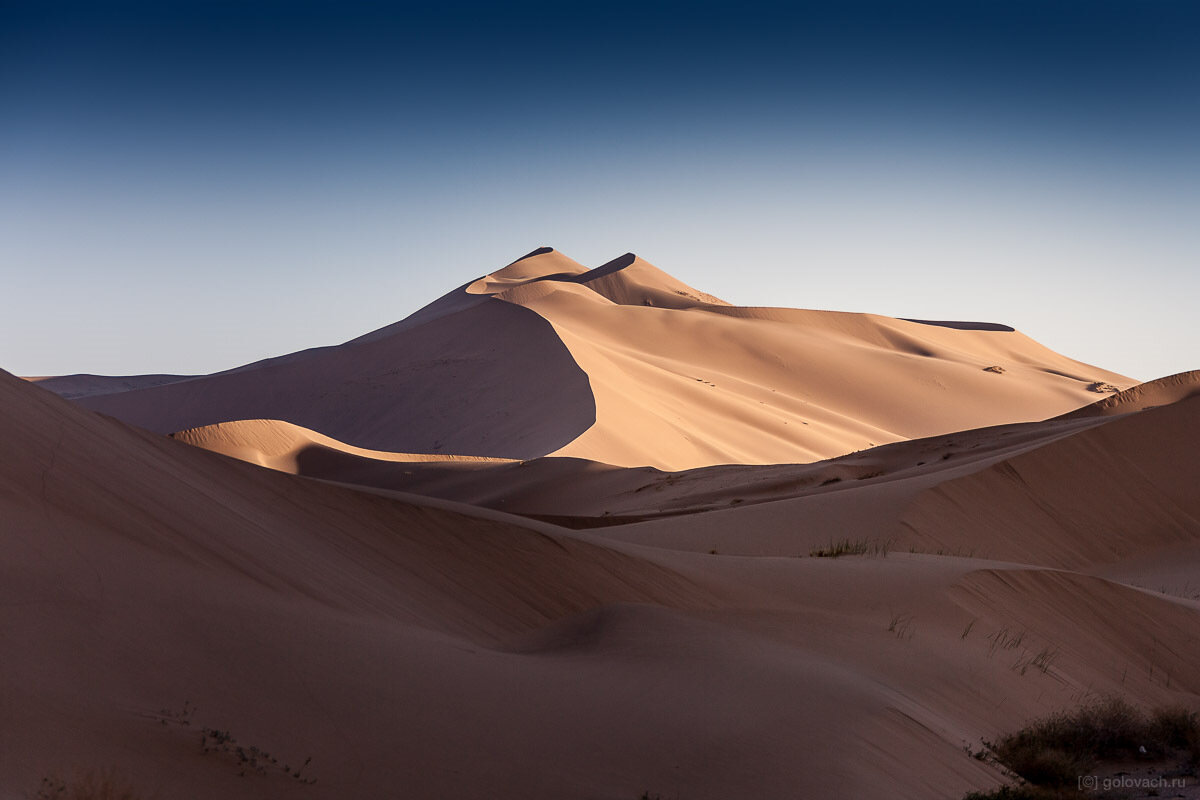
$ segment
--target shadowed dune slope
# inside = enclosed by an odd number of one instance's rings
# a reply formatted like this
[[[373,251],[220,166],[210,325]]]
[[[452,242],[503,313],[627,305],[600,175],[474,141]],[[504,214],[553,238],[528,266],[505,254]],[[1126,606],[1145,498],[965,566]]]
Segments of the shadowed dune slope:
[[[1166,406],[1150,408],[1001,461],[975,473],[949,481],[921,493],[903,515],[900,523],[925,545],[967,549],[987,557],[1072,568],[1118,561],[1171,546],[1200,544],[1200,450],[1200,397],[1194,396]]]
[[[1200,455],[1194,445],[1200,435],[1200,397],[1124,416],[1085,418],[963,432],[944,437],[896,444],[809,467],[717,468],[646,479],[643,490],[614,496],[614,508],[650,494],[662,494],[665,508],[697,506],[705,512],[676,516],[653,515],[618,526],[599,529],[606,537],[670,548],[728,553],[799,555],[837,540],[862,541],[901,552],[909,551],[985,558],[1138,577],[1138,586],[1186,586],[1182,571],[1200,572]],[[1117,564],[1140,562],[1138,569],[1122,570]]]
[[[268,418],[285,420],[360,447],[382,450],[525,458],[541,455],[567,444],[594,423],[595,409],[587,378],[545,320],[527,309],[486,298],[377,337],[366,337],[339,346],[307,351],[180,383],[80,399],[82,405],[159,433],[236,420]]]
[[[196,376],[161,374],[154,374],[130,376],[103,376],[87,374],[77,374],[49,377],[30,377],[25,379],[66,399],[77,399],[85,397],[128,391],[187,380]]]
[[[414,493],[535,516],[571,518],[574,525],[613,524],[647,518],[712,511],[742,504],[767,503],[801,496],[836,492],[848,487],[919,478],[926,483],[953,477],[1106,421],[1097,417],[1074,420],[1016,424],[901,442],[814,463],[767,465],[722,465],[671,472],[648,467],[626,468],[575,458],[555,456],[526,461],[370,451],[352,447],[291,424],[274,420],[242,421],[202,427],[172,434],[177,440],[274,469],[327,480]]]
[[[394,617],[444,631],[490,639],[546,621],[605,598],[643,601],[701,597],[699,590],[657,568],[554,534],[554,529],[514,517],[503,523],[439,508],[412,505],[253,467],[132,428],[84,411],[0,371],[0,405],[6,410],[0,423],[0,475],[8,540],[6,569],[90,569],[75,547],[229,574],[286,596],[300,596],[337,608]],[[559,578],[539,573],[538,560],[561,561],[552,571],[562,570],[580,554],[580,573]],[[470,592],[459,586],[474,561],[481,572]]]
[[[187,700],[206,708],[208,724],[288,750],[295,766],[308,754],[324,761],[325,777],[341,779],[317,797],[338,797],[360,789],[378,797],[399,778],[390,772],[354,778],[402,698],[386,689],[404,671],[434,669],[439,660],[509,639],[571,614],[614,602],[661,603],[688,609],[712,605],[711,593],[668,568],[559,535],[550,526],[414,505],[261,469],[158,437],[81,409],[0,371],[0,570],[0,624],[20,647],[6,652],[1,701],[6,722],[0,733],[3,796],[37,786],[39,776],[83,766],[133,763],[176,796],[277,797],[299,788],[283,779],[239,786],[238,765],[200,757],[198,730],[176,731],[177,722],[160,722],[164,706],[176,710]],[[429,717],[454,689],[428,705],[404,693],[404,714]],[[390,698],[387,710],[374,707],[381,697]]]
[[[1193,445],[1200,435],[1200,396],[1122,416],[1087,416],[988,428],[892,444],[814,464],[726,465],[670,473],[651,468],[620,468],[580,459],[554,457],[521,462],[362,452],[274,421],[239,423],[179,433],[182,440],[279,469],[330,480],[430,495],[582,527],[603,527],[605,536],[663,547],[754,554],[803,554],[834,539],[852,537],[902,549],[980,556],[1024,563],[1075,568],[1114,563],[1175,546],[1200,545],[1200,457]],[[241,426],[253,426],[287,440],[287,448],[236,449],[255,437]]]
[[[705,800],[750,797],[954,798],[1003,778],[962,748],[1094,692],[1118,691],[1144,704],[1196,700],[1200,606],[1088,576],[964,559],[894,553],[886,558],[733,558],[599,543],[598,537],[484,511],[425,506],[263,469],[99,417],[0,373],[0,570],[0,622],[12,642],[3,669],[0,795],[25,796],[49,773],[116,764],[148,795],[235,798],[437,797],[629,800],[646,792]],[[199,747],[200,728],[216,728],[269,753],[318,782],[302,785],[269,761],[260,773],[230,752]],[[253,424],[263,452],[279,459],[313,444],[363,458],[298,430]],[[1022,644],[996,655],[995,635],[1026,629]],[[754,535],[733,517],[733,535]]]

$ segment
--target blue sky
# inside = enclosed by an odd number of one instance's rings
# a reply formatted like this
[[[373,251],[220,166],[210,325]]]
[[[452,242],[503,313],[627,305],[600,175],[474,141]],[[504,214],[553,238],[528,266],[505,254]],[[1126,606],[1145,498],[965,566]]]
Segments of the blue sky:
[[[755,4],[457,4],[428,8],[383,3],[265,2],[57,3],[8,1],[0,11],[0,276],[9,303],[0,323],[0,366],[17,374],[207,372],[311,346],[335,343],[399,319],[439,295],[544,243],[593,266],[631,249],[686,282],[734,302],[1005,322],[1066,354],[1143,380],[1200,366],[1200,337],[1192,321],[1200,281],[1200,15],[1189,2],[1022,2]]]

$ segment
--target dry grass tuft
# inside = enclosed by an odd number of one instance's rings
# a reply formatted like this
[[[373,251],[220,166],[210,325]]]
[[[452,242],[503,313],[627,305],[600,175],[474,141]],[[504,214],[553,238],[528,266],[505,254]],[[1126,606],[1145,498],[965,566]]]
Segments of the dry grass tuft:
[[[144,797],[113,768],[78,771],[73,779],[69,781],[56,776],[44,778],[40,787],[36,794],[32,795],[33,800],[144,800]]]

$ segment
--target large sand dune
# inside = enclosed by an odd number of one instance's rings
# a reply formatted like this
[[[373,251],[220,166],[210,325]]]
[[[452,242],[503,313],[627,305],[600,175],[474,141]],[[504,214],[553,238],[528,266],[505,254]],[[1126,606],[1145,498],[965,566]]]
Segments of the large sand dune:
[[[239,420],[277,419],[307,428],[352,446],[374,450],[526,459],[548,455],[572,456],[622,466],[647,466],[676,470],[723,463],[762,464],[813,461],[891,442],[969,428],[1050,417],[1089,404],[1111,387],[1128,388],[1130,379],[1058,355],[1005,325],[908,321],[867,314],[736,307],[690,287],[630,253],[591,271],[547,247],[450,293],[401,322],[338,346],[299,353],[184,382],[81,396],[82,405],[162,433]]]

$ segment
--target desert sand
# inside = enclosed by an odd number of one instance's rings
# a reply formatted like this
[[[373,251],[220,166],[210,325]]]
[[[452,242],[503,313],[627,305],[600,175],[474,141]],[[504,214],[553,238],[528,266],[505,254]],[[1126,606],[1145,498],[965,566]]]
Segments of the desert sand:
[[[544,247],[439,299],[407,319],[344,344],[172,382],[64,378],[32,382],[0,373],[0,516],[5,556],[1,606],[8,647],[0,700],[0,798],[27,796],[46,775],[115,766],[147,795],[199,797],[639,798],[955,798],[1008,780],[965,750],[1046,713],[1116,694],[1140,706],[1200,703],[1200,372],[1142,384],[1055,353],[999,323],[914,322],[866,314],[737,307],[691,288],[631,254],[592,270]],[[271,754],[252,764],[201,734],[208,729]],[[860,552],[832,559],[816,554],[842,541]]]
[[[352,446],[382,451],[484,456],[526,460],[549,455],[572,456],[619,466],[676,470],[726,463],[766,464],[818,460],[890,442],[1003,423],[1044,419],[1093,402],[1109,387],[1129,388],[1134,380],[1060,356],[1002,324],[920,323],[865,314],[732,306],[687,286],[630,253],[591,271],[553,250],[541,249],[438,300],[401,322],[335,347],[306,351],[191,380],[80,397],[81,405],[162,434],[236,420],[275,419],[299,425]]]

